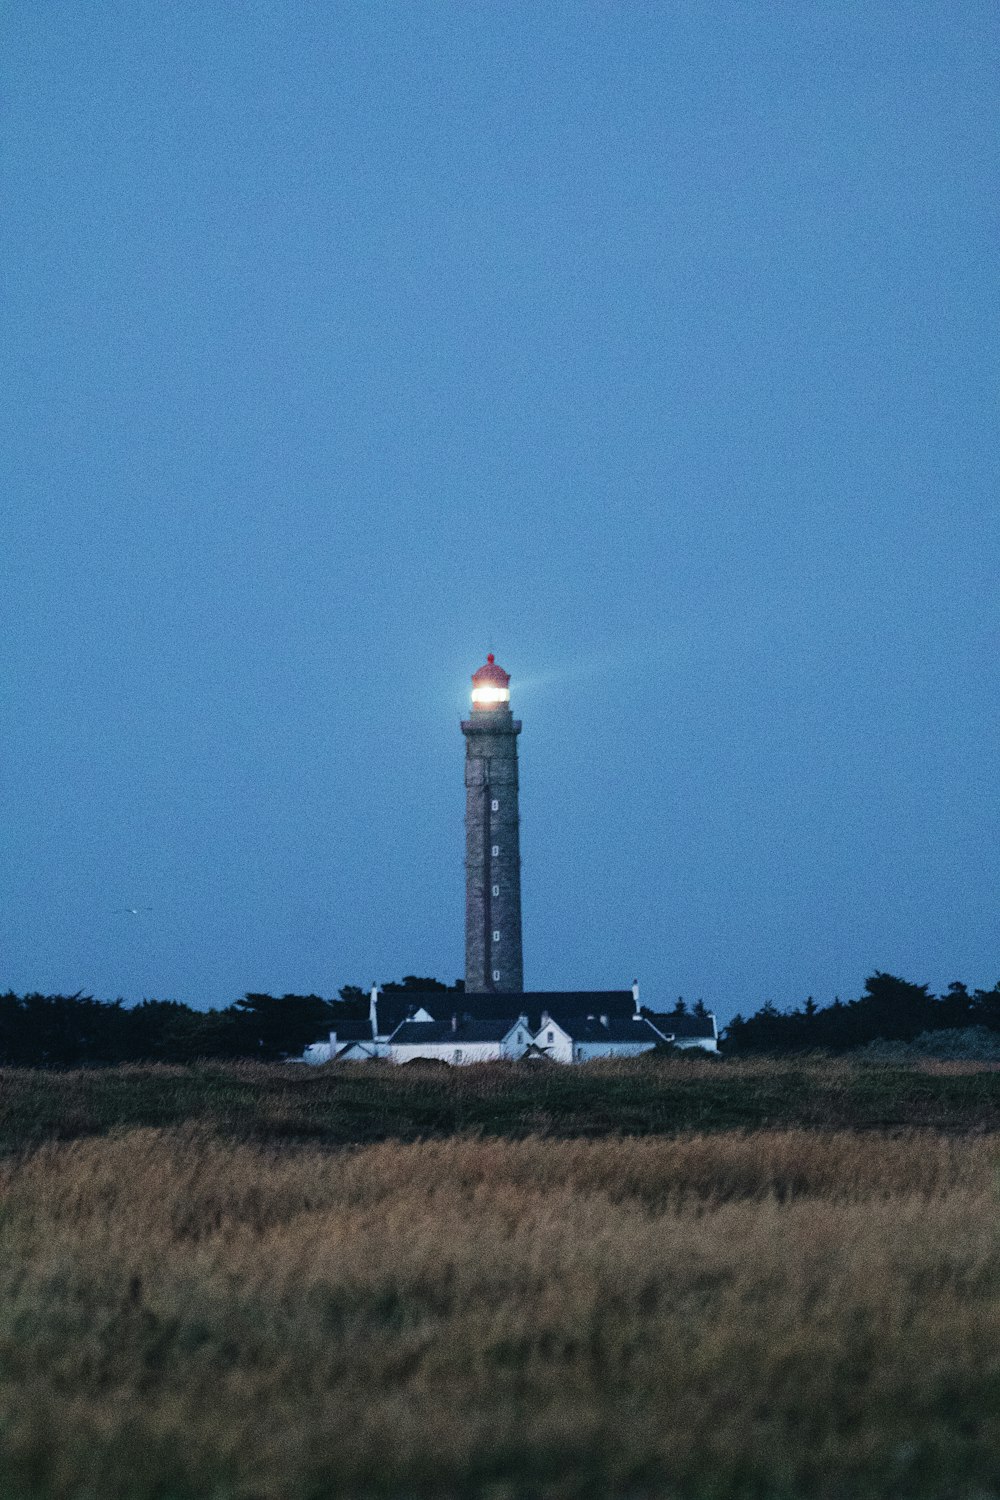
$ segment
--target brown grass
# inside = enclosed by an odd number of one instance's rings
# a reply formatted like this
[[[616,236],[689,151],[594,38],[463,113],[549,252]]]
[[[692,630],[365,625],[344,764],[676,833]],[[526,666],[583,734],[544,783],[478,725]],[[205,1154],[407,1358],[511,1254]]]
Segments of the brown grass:
[[[453,1140],[378,1144],[351,1151],[269,1150],[183,1131],[140,1129],[107,1138],[49,1145],[0,1167],[0,1496],[71,1500],[303,1500],[333,1495],[656,1496],[726,1497],[986,1496],[996,1487],[1000,1340],[996,1138],[782,1131],[638,1140]]]

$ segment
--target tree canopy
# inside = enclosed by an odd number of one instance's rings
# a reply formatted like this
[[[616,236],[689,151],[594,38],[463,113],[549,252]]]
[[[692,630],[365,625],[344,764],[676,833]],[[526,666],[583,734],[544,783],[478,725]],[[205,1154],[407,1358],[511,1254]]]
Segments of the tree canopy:
[[[726,1049],[737,1053],[802,1051],[818,1049],[844,1051],[878,1040],[907,1042],[926,1032],[980,1026],[1000,1032],[1000,980],[992,989],[970,992],[964,982],[952,982],[942,996],[933,995],[926,984],[917,984],[879,970],[866,979],[864,992],[859,998],[845,1002],[838,997],[827,1007],[819,1007],[811,995],[800,1008],[782,1013],[770,1000],[747,1018],[737,1014],[725,1030]]]

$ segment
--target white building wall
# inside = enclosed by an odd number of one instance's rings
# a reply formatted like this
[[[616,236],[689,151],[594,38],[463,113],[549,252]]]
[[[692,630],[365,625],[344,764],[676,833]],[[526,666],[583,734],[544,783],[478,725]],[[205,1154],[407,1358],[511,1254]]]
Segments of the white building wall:
[[[532,1040],[530,1029],[526,1026],[519,1023],[503,1041],[503,1057],[515,1060],[521,1058],[524,1054]]]
[[[440,1061],[453,1065],[458,1065],[516,1059],[522,1057],[532,1039],[528,1027],[517,1025],[503,1039],[480,1042],[463,1041],[460,1036],[442,1041],[389,1043],[389,1054],[391,1062],[400,1064],[419,1059]]]
[[[547,1053],[552,1060],[561,1063],[571,1063],[573,1059],[573,1040],[556,1022],[546,1021],[532,1039],[536,1046]]]
[[[620,1057],[629,1058],[638,1056],[653,1050],[657,1043],[652,1039],[647,1042],[589,1041],[574,1044],[572,1061],[585,1062],[612,1057]]]
[[[318,1065],[329,1062],[333,1054],[333,1048],[329,1042],[317,1042],[306,1047],[300,1059],[295,1059],[311,1065]]]
[[[391,1043],[389,1049],[390,1060],[396,1065],[418,1060],[430,1060],[462,1065],[477,1062],[499,1061],[503,1055],[502,1043],[498,1041],[471,1043],[458,1040],[444,1043],[427,1042],[421,1043]]]
[[[344,1043],[338,1053],[337,1060],[345,1062],[357,1062],[370,1060],[378,1058],[387,1058],[389,1054],[388,1043],[384,1040],[380,1039],[372,1041],[358,1041],[350,1043]]]
[[[310,1065],[321,1065],[336,1059],[346,1061],[361,1061],[388,1056],[388,1044],[382,1040],[363,1040],[352,1042],[341,1041],[333,1042],[317,1042],[306,1047],[300,1058],[294,1059]]]

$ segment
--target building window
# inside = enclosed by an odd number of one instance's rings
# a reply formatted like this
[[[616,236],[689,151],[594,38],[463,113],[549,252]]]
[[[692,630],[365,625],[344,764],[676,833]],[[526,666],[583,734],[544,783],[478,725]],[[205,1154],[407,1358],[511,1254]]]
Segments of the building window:
[[[495,799],[491,801],[491,810],[496,813],[499,809],[499,801]]]
[[[500,886],[495,884],[492,888],[492,894],[494,897],[498,897],[500,893]]]
[[[494,943],[498,943],[500,940],[500,931],[497,929],[493,929],[492,939]]]
[[[547,1033],[547,1043],[551,1045],[554,1041],[554,1033],[551,1029]]]
[[[499,854],[499,846],[493,845],[491,849],[491,855],[496,858]]]
[[[462,1060],[462,1049],[456,1049],[454,1053],[454,1062],[459,1064]]]
[[[494,982],[499,982],[501,977],[500,970],[493,970],[493,978]]]

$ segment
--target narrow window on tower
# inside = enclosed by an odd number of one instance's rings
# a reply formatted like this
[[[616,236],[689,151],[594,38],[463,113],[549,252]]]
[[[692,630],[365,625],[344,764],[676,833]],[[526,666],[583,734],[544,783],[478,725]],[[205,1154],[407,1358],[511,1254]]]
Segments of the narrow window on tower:
[[[493,978],[494,982],[499,982],[501,975],[499,970],[493,970]]]
[[[491,801],[491,809],[494,813],[499,810],[499,801],[495,799]]]
[[[500,889],[499,885],[494,885],[492,888],[492,894],[494,897],[498,897],[500,893]]]
[[[460,1063],[462,1060],[462,1049],[456,1049],[454,1053],[454,1059],[455,1063]]]
[[[500,930],[493,930],[493,942],[497,944],[500,940]]]
[[[491,855],[496,858],[499,854],[499,846],[493,844],[491,851]]]

